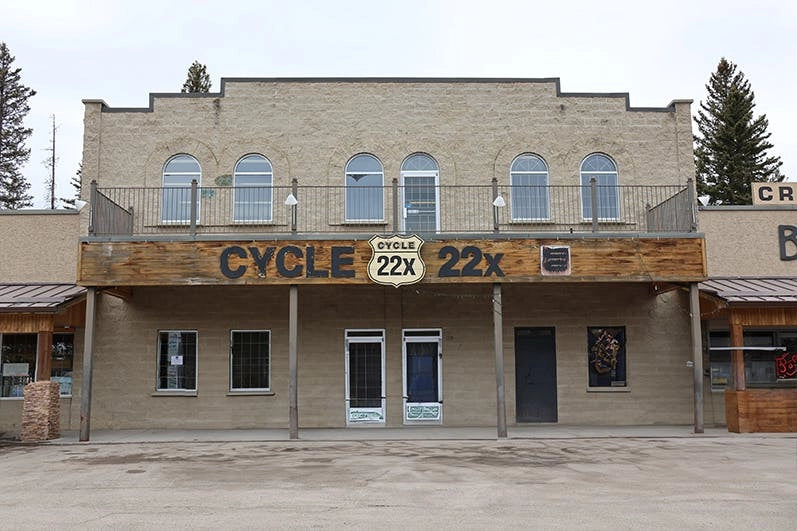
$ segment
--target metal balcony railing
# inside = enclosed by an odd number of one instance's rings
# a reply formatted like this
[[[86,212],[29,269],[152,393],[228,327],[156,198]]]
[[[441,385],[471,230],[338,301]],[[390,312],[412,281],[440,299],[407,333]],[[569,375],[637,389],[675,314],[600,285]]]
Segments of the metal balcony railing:
[[[92,183],[89,237],[247,234],[271,237],[289,235],[317,236],[349,233],[367,234],[417,233],[421,235],[567,233],[596,232],[627,234],[650,233],[682,233],[696,231],[693,184],[671,186],[599,185],[594,181],[587,185],[525,186],[500,185],[495,179],[491,185],[401,186],[396,179],[386,187],[299,185],[295,178],[290,186],[243,187],[215,187],[199,186],[148,188],[139,187],[101,188]]]

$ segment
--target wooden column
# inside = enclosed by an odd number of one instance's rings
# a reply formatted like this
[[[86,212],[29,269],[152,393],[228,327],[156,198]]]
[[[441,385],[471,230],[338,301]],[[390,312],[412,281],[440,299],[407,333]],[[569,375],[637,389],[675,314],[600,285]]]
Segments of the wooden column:
[[[79,441],[83,442],[89,441],[90,432],[91,397],[92,389],[93,353],[95,329],[97,288],[93,287],[87,288],[86,311],[86,320],[84,337],[83,360],[83,366],[81,398],[80,428]]]
[[[691,336],[693,363],[694,397],[694,433],[704,433],[703,386],[704,381],[703,372],[703,359],[700,315],[699,294],[698,283],[691,283],[689,292],[690,308]]]
[[[298,391],[297,380],[298,374],[297,351],[298,309],[298,289],[296,285],[291,285],[289,293],[289,433],[290,439],[298,439]]]
[[[732,347],[738,348],[732,351],[731,363],[732,373],[734,381],[734,388],[737,390],[746,390],[746,382],[744,362],[744,353],[743,348],[744,344],[743,333],[743,327],[741,321],[740,316],[731,309],[730,318],[730,342]]]
[[[497,403],[497,437],[506,439],[507,435],[505,397],[504,367],[503,352],[503,332],[502,309],[502,292],[500,284],[496,283],[493,286],[493,295],[492,299],[493,303],[494,339]]]
[[[36,377],[36,381],[46,381],[50,380],[51,372],[53,335],[52,331],[39,331],[37,341],[37,354]]]

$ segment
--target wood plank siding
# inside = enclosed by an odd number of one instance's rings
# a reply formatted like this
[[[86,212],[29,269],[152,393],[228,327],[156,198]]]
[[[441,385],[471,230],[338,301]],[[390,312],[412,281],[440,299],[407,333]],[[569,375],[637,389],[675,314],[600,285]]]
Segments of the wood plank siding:
[[[234,284],[371,284],[366,270],[373,253],[367,240],[297,240],[293,241],[143,241],[81,242],[79,263],[79,284],[86,286],[118,286]],[[420,254],[426,266],[425,283],[566,282],[664,281],[687,282],[703,280],[707,276],[703,238],[586,238],[582,239],[441,240],[424,242]],[[541,249],[543,245],[570,246],[570,274],[545,277],[541,272]]]

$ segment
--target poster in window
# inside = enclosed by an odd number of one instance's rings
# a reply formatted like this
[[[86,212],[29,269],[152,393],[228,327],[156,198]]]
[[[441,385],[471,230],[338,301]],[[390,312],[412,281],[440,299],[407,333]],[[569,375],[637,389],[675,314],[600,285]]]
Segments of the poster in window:
[[[588,327],[588,370],[590,387],[623,387],[627,386],[626,377],[626,332],[625,327]]]

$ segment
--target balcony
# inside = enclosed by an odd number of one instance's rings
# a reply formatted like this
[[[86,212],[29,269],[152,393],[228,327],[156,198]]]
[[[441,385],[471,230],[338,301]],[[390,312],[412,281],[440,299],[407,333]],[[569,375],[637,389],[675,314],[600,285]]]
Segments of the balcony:
[[[200,186],[148,188],[138,187],[100,188],[92,181],[90,202],[91,212],[88,240],[183,239],[230,237],[241,238],[315,238],[383,234],[417,234],[427,237],[528,237],[535,234],[598,233],[616,236],[687,233],[696,231],[695,204],[691,184],[670,186],[598,185],[514,186],[493,182],[487,185],[402,186],[397,179],[385,187],[354,187],[302,185],[295,178],[289,186],[247,187],[214,187]]]

